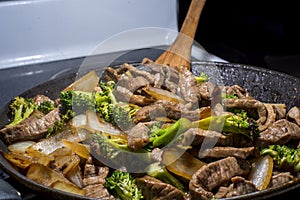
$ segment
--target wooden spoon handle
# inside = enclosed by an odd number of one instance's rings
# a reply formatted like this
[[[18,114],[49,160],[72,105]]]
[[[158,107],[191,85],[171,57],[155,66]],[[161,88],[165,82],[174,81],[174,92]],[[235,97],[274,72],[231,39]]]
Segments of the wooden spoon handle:
[[[200,16],[206,0],[192,0],[188,11],[182,26],[179,33],[177,37],[170,47],[166,51],[161,54],[159,58],[156,59],[155,63],[175,67],[179,67],[183,66],[190,70],[190,65],[191,49],[194,39],[198,24]]]

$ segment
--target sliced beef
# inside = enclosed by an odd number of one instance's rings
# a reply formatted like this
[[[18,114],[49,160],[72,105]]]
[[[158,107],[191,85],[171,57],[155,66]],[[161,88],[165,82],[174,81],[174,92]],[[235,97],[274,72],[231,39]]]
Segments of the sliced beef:
[[[178,96],[182,96],[187,102],[191,102],[192,104],[196,104],[198,107],[198,103],[201,97],[195,77],[192,73],[191,71],[184,67],[180,67],[183,69],[179,70],[182,72],[179,75],[179,81],[180,95]]]
[[[259,137],[255,140],[256,145],[260,146],[264,146],[272,144],[283,144],[287,143],[290,139],[300,139],[300,128],[297,124],[290,122],[289,121],[285,119],[281,119],[281,120],[276,121],[269,126],[265,131],[261,132]]]
[[[213,111],[212,111],[211,107],[207,106],[208,107],[202,107],[197,109],[191,110],[183,109],[182,112],[182,117],[184,117],[192,121],[195,121],[206,118],[207,117],[211,116]]]
[[[289,182],[290,180],[291,182],[294,178],[291,174],[290,172],[283,172],[276,174],[272,176],[271,181],[268,186],[268,188],[275,187],[282,185]]]
[[[253,98],[249,92],[247,90],[242,87],[238,85],[234,85],[230,86],[225,86],[222,88],[222,92],[226,93],[228,95],[234,95],[241,99],[242,98]]]
[[[34,99],[34,103],[39,106],[41,103],[48,101],[54,104],[54,101],[47,96],[45,95],[39,94],[35,96]]]
[[[146,145],[148,144],[149,140],[148,132],[151,130],[145,125],[141,123],[139,123],[133,127],[129,132],[127,138],[128,143],[128,147],[134,151],[138,150],[142,148]]]
[[[218,199],[225,198],[228,192],[228,188],[224,186],[221,186],[217,189],[219,190],[215,193],[214,197]]]
[[[165,109],[162,105],[158,104],[152,104],[154,105],[150,105],[142,107],[137,111],[135,116],[134,121],[136,123],[141,122],[145,122],[153,120],[158,117],[166,117],[166,113]]]
[[[11,126],[1,129],[0,132],[7,143],[10,144],[14,142],[20,141],[33,140],[38,139],[46,135],[49,128],[53,127],[53,126],[55,122],[56,121],[60,120],[59,109],[57,108],[45,115],[38,111],[34,111],[28,118],[24,120],[20,123],[14,126]]]
[[[137,105],[142,106],[148,105],[154,102],[154,100],[141,95],[137,95],[132,92],[128,89],[124,87],[118,86],[117,86],[114,92],[114,94],[116,97],[118,101],[132,103]]]
[[[164,151],[163,150],[163,149],[158,148],[154,148],[151,152],[150,157],[152,161],[157,162],[161,162],[162,160],[162,156]]]
[[[179,73],[175,68],[171,67],[163,67],[163,68],[165,75],[165,79],[163,87],[164,87],[168,90],[169,90],[174,93],[177,94],[179,89],[178,90],[179,80]]]
[[[276,114],[276,121],[280,119],[282,119],[286,117],[286,111],[287,113],[286,109],[286,105],[284,104],[272,104],[274,110]]]
[[[259,131],[261,131],[265,130],[268,126],[274,122],[275,122],[276,118],[276,113],[273,106],[271,105],[273,104],[265,104],[267,103],[264,104],[267,111],[267,118],[264,124],[259,126],[258,129],[259,127]]]
[[[249,112],[255,110],[258,116],[258,118],[256,121],[259,125],[263,125],[265,122],[267,118],[267,110],[264,104],[261,102],[255,99],[242,99],[233,98],[229,99],[224,99],[223,101],[225,108],[230,109],[243,109],[249,111]]]
[[[247,194],[258,191],[257,190],[256,187],[252,182],[247,180],[240,176],[235,176],[237,177],[234,177],[230,180],[233,182],[228,188],[228,192],[226,196],[227,197],[232,197]]]
[[[242,148],[228,147],[213,147],[212,149],[208,149],[202,153],[205,155],[201,156],[202,157],[220,158],[224,158],[230,156],[238,158],[245,159],[249,156],[254,154],[255,148],[256,147],[246,147]]]
[[[205,130],[197,128],[190,128],[190,129],[186,131],[183,135],[183,137],[182,144],[186,146],[192,145],[193,146],[201,146],[204,140],[211,140],[216,141],[216,146],[225,146],[244,147],[248,147],[253,145],[252,143],[247,137],[240,134],[234,134],[226,136],[218,132],[209,130]]]
[[[200,95],[200,105],[203,106],[209,106],[211,105],[211,101],[212,95],[214,91],[216,86],[211,82],[208,81],[208,82],[201,83],[198,87],[198,88]]]
[[[219,186],[224,184],[231,180],[232,177],[237,176],[244,175],[248,173],[250,169],[250,165],[246,167],[243,165],[247,165],[244,163],[240,163],[236,158],[232,157],[228,157],[223,159],[210,163],[202,167],[194,174],[193,174],[192,178],[189,183],[189,190],[191,195],[191,199],[211,199],[213,196],[212,190]]]
[[[299,127],[300,125],[300,108],[296,106],[292,107],[288,112],[287,115],[287,119],[290,121],[295,122]]]
[[[133,66],[133,65],[126,63],[124,63],[121,67],[121,69],[118,69],[118,70],[126,72],[128,75],[135,77],[141,76],[145,78],[149,83],[153,84],[155,81],[155,80],[152,74],[144,70],[140,70]]]
[[[104,187],[105,179],[107,176],[109,172],[109,167],[97,166],[92,163],[92,158],[90,158],[84,166],[83,175],[83,189],[85,192],[87,197],[99,199],[106,199],[110,200],[115,199],[112,195],[109,194],[108,190]]]
[[[154,178],[146,175],[147,176],[141,177],[136,179],[138,187],[142,189],[142,193],[145,199],[148,200],[184,200],[185,196],[183,192],[175,187],[171,185]]]

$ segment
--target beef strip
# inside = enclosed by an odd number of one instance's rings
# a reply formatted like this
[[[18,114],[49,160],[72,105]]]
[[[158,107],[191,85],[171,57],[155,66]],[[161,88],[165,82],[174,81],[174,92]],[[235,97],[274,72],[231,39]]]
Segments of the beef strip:
[[[33,99],[34,99],[34,103],[39,106],[41,103],[48,101],[54,104],[55,102],[47,96],[40,94],[36,95]]]
[[[154,104],[154,105],[145,106],[140,108],[136,113],[134,120],[135,123],[151,121],[151,120],[155,120],[155,118],[160,117],[166,117],[166,113],[165,109],[162,105],[158,104]]]
[[[247,147],[252,146],[252,142],[246,136],[238,134],[234,134],[226,136],[218,132],[209,130],[205,130],[197,128],[190,128],[190,129],[186,131],[183,135],[182,143],[185,147],[190,145],[195,146],[201,146],[204,140],[206,139],[217,140],[216,144],[214,145],[219,146],[226,146],[243,147]]]
[[[2,134],[4,139],[7,143],[8,144],[19,141],[33,140],[38,139],[46,135],[49,128],[53,127],[53,126],[55,122],[56,121],[60,120],[59,109],[60,108],[56,108],[45,115],[41,114],[42,113],[38,111],[34,111],[28,118],[24,120],[20,123],[14,126],[9,126],[4,128],[0,130],[0,134]]]
[[[255,147],[236,148],[234,147],[213,147],[212,149],[208,149],[203,152],[204,155],[200,157],[222,158],[224,158],[229,156],[245,159],[249,156],[254,154],[255,148]]]
[[[286,105],[284,104],[270,104],[272,105],[274,110],[276,114],[276,118],[275,122],[276,121],[280,119],[282,119],[286,117]]]
[[[155,178],[154,178],[147,175],[143,177],[141,177],[136,179],[138,187],[142,189],[142,193],[145,199],[148,200],[184,200],[185,196],[183,192],[175,187],[169,184],[163,182]]]
[[[300,126],[300,108],[296,106],[293,107],[288,111],[287,116],[286,116],[288,120],[294,122],[299,126]]]
[[[209,199],[213,198],[212,190],[217,187],[223,184],[229,182],[232,177],[237,176],[244,175],[248,173],[250,169],[250,164],[243,161],[239,161],[233,157],[229,157],[210,163],[200,168],[197,172],[193,174],[192,178],[189,183],[189,188],[191,199]]]
[[[253,109],[257,111],[258,117],[259,118],[255,121],[259,124],[257,125],[262,125],[266,122],[267,116],[267,110],[264,104],[261,102],[255,99],[243,99],[231,98],[229,99],[224,99],[223,101],[225,108],[230,109],[244,109],[248,111],[253,110]]]
[[[286,143],[291,139],[300,139],[300,128],[297,124],[290,122],[289,121],[285,119],[281,119],[281,120],[276,121],[269,126],[265,131],[261,132],[259,137],[255,140],[256,145],[261,146],[266,146],[272,144],[277,144],[281,145]]]
[[[201,97],[195,77],[192,73],[191,71],[184,67],[181,67],[181,73],[179,73],[179,81],[180,95],[178,95],[184,98],[187,102],[191,102],[192,104],[196,104],[198,107],[198,103]]]
[[[228,192],[226,196],[227,197],[232,197],[247,194],[258,191],[257,190],[256,187],[251,181],[247,180],[244,178],[240,176],[235,176],[237,177],[234,177],[230,180],[233,182],[228,188]]]
[[[87,197],[99,199],[106,199],[110,200],[115,199],[112,195],[109,194],[108,190],[104,187],[105,179],[107,176],[109,172],[109,168],[105,166],[97,166],[92,163],[92,158],[89,158],[87,162],[86,162],[84,166],[83,177],[83,190],[84,190]]]
[[[117,86],[114,92],[114,94],[116,97],[118,101],[124,102],[131,103],[141,106],[149,105],[154,102],[154,100],[141,95],[137,95],[132,92],[128,89],[124,87],[118,86]]]
[[[264,124],[259,126],[258,128],[260,132],[261,131],[265,130],[268,126],[274,122],[275,122],[276,118],[276,113],[273,106],[271,105],[273,104],[266,104],[266,103],[264,104],[267,111],[267,118]]]
[[[142,148],[146,145],[148,144],[149,140],[148,132],[151,130],[145,125],[141,123],[139,123],[133,127],[129,132],[127,138],[128,143],[128,147],[134,151],[138,150]]]
[[[222,87],[222,92],[226,93],[228,95],[236,95],[239,99],[244,98],[253,98],[249,92],[247,90],[242,87],[238,85],[234,85],[230,86],[226,86]]]
[[[217,86],[216,86],[211,82],[208,81],[208,82],[201,83],[198,87],[198,88],[200,95],[200,100],[199,104],[202,106],[209,106],[211,105],[211,101],[212,95],[215,89],[215,87],[219,87]]]
[[[291,182],[294,178],[291,174],[290,172],[280,172],[280,173],[273,175],[270,182],[268,186],[268,188],[275,187],[282,185],[289,182],[290,180]]]

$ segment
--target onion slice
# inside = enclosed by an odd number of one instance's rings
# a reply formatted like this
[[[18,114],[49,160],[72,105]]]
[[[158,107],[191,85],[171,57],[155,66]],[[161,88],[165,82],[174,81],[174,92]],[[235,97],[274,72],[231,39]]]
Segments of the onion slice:
[[[206,165],[207,164],[203,162],[193,156],[187,152],[183,152],[183,149],[175,148],[169,148],[164,151],[162,156],[162,160],[163,164],[165,164],[167,169],[173,173],[177,175],[185,178],[189,180],[193,179],[192,178],[192,175],[199,170],[202,166]]]
[[[86,74],[82,77],[77,80],[65,88],[63,91],[74,90],[87,92],[91,92],[94,91],[95,87],[97,86],[99,82],[99,78],[95,71],[93,70]]]
[[[144,90],[146,93],[150,95],[157,100],[165,100],[173,102],[182,103],[186,103],[184,99],[183,99],[179,96],[167,90],[162,89],[148,86]]]
[[[273,168],[273,160],[271,156],[267,155],[259,158],[252,169],[249,176],[249,180],[255,185],[258,190],[262,190],[266,189],[270,182],[272,176]]]

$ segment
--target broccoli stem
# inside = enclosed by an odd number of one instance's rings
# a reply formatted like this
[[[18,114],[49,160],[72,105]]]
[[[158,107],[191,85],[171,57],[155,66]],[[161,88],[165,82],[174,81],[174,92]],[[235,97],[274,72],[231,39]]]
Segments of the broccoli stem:
[[[191,121],[185,118],[180,118],[179,120],[170,126],[166,128],[162,129],[157,129],[152,133],[150,135],[150,143],[152,143],[152,146],[155,147],[159,147],[164,146],[170,143],[176,135],[178,135],[184,132],[188,129],[189,129],[191,125]]]
[[[165,167],[161,166],[159,162],[157,162],[148,166],[147,170],[147,174],[164,182],[170,184],[183,191],[184,189],[184,188],[183,184],[170,173],[169,173]]]

